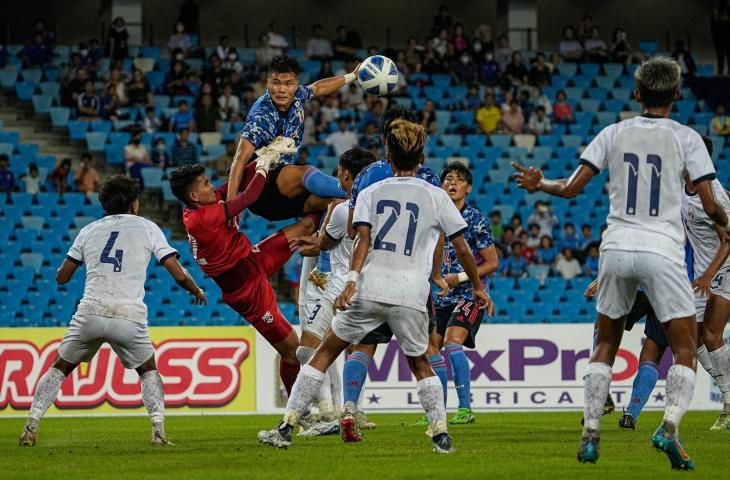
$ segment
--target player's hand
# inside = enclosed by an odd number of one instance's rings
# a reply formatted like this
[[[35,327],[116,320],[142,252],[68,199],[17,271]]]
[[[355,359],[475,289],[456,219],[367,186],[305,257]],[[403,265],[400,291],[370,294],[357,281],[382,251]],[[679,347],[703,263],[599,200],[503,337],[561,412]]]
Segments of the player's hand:
[[[297,252],[306,257],[313,257],[320,254],[319,243],[318,237],[315,235],[307,236],[295,237],[289,240],[289,245],[291,250]]]
[[[722,235],[720,239],[722,243],[730,243],[730,232],[726,230],[722,229]]]
[[[598,281],[599,280],[595,279],[589,285],[584,292],[584,297],[587,299],[593,298],[596,295],[598,287]]]
[[[241,216],[237,215],[228,219],[228,226],[236,229],[237,230],[239,229],[240,221],[240,217]]]
[[[448,285],[451,289],[455,288],[459,284],[458,275],[454,274],[448,274],[444,279]]]
[[[538,191],[543,177],[542,171],[534,166],[527,168],[515,162],[511,162],[511,164],[518,172],[513,175],[514,178],[518,186],[530,192]]]
[[[356,288],[356,282],[348,282],[345,287],[343,291],[336,299],[334,305],[334,310],[346,311],[351,307],[352,303],[352,298],[355,292]]]
[[[208,303],[207,297],[202,289],[198,288],[196,292],[192,294],[195,297],[193,301],[193,304],[198,305],[207,305]]]
[[[710,293],[712,279],[713,278],[703,274],[698,278],[694,280],[692,286],[695,292],[703,297],[709,297]]]
[[[438,276],[439,277],[432,278],[432,282],[440,289],[437,291],[437,295],[442,296],[447,296],[451,289],[451,287],[448,282],[444,277]]]
[[[486,310],[486,314],[492,318],[496,312],[494,303],[491,298],[484,289],[474,289],[474,299],[480,309]]]
[[[357,76],[359,73],[362,63],[358,63],[358,64],[355,68],[352,73],[353,73]]]

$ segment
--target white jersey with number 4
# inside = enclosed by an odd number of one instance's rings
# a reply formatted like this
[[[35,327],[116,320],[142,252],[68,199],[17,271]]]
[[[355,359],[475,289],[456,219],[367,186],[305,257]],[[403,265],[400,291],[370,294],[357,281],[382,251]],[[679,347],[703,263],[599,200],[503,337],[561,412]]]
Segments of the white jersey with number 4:
[[[358,282],[355,298],[407,307],[426,312],[426,299],[430,292],[430,280],[434,250],[441,231],[450,239],[466,231],[467,224],[446,192],[415,177],[392,177],[373,184],[360,192],[353,216],[353,228],[364,225],[371,227],[371,249]]]
[[[685,192],[683,196],[682,215],[688,239],[693,250],[693,259],[694,279],[702,275],[710,264],[720,246],[720,240],[714,227],[714,223],[705,212],[698,194],[689,195]],[[716,200],[723,208],[726,214],[730,216],[730,201],[720,181],[716,179],[712,181],[712,186]],[[722,267],[730,265],[729,258]]]
[[[681,218],[681,210],[683,191],[683,177],[687,174],[695,181],[714,178],[715,170],[702,139],[697,132],[670,119],[645,116],[638,116],[604,128],[587,147],[581,156],[581,162],[597,171],[608,168],[610,176],[610,210],[607,220],[608,227],[601,242],[601,250],[645,251],[664,256],[680,265],[684,265],[684,231]]]
[[[125,319],[146,325],[147,319],[147,308],[143,301],[147,267],[152,254],[161,262],[179,253],[170,246],[161,230],[155,223],[136,215],[126,214],[123,215],[110,215],[89,224],[80,231],[67,255],[67,259],[78,264],[86,263],[86,280],[84,294],[77,311],[78,315],[96,315],[104,317]]]

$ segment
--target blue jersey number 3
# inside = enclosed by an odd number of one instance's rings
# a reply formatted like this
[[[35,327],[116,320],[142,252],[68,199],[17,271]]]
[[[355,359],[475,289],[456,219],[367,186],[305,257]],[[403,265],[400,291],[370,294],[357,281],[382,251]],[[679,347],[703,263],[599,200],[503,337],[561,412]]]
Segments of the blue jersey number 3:
[[[116,232],[112,232],[102,252],[100,259],[100,263],[108,263],[113,265],[113,272],[121,272],[122,268],[123,254],[123,250],[119,249],[115,251],[113,258],[109,256],[119,233],[115,231]]]

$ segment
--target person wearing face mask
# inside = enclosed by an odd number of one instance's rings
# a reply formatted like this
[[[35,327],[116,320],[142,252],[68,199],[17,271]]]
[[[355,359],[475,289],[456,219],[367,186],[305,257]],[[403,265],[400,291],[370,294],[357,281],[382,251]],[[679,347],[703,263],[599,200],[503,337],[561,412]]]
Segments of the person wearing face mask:
[[[235,48],[230,45],[230,39],[227,35],[223,35],[219,37],[219,42],[214,53],[221,61],[225,61],[231,53],[235,53]]]
[[[178,50],[178,48],[185,56],[192,45],[191,39],[185,30],[185,25],[180,21],[176,21],[174,28],[174,32],[171,36],[167,44],[169,51],[174,52]]]
[[[126,28],[125,20],[121,17],[117,17],[113,22],[107,33],[107,55],[113,59],[120,59],[128,57],[128,43],[129,35]]]
[[[128,175],[132,178],[138,179],[143,189],[143,179],[140,171],[144,168],[151,167],[152,165],[147,149],[144,144],[141,143],[141,131],[135,131],[132,135],[131,141],[124,149],[124,155]]]
[[[455,68],[455,72],[461,83],[467,84],[476,82],[478,78],[478,66],[472,59],[468,52],[465,51],[460,54],[458,63]]]
[[[484,56],[483,62],[479,64],[479,72],[481,80],[488,85],[494,84],[500,75],[501,71],[500,67],[494,56],[493,52],[487,51]]]
[[[160,137],[155,141],[155,145],[150,157],[152,164],[161,168],[165,168],[170,165],[170,160],[165,139]]]

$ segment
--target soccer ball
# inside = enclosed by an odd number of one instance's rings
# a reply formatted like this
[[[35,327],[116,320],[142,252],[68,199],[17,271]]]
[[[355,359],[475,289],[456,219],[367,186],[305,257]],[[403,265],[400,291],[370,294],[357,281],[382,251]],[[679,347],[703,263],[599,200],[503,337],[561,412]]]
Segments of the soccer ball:
[[[390,93],[397,85],[399,72],[395,64],[391,59],[384,56],[378,55],[374,55],[367,58],[361,63],[358,75],[358,81],[362,88],[368,93],[381,96]]]

